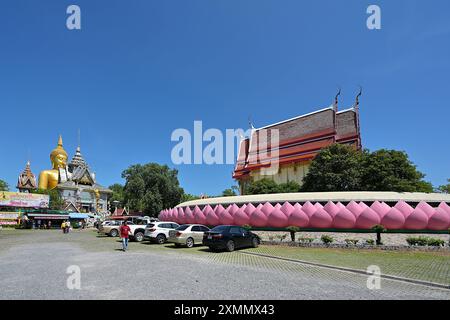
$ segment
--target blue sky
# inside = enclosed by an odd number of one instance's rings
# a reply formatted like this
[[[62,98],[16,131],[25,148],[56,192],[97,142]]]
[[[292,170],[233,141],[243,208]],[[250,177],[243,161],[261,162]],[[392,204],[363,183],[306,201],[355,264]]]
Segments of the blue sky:
[[[391,148],[406,151],[412,160],[434,185],[443,184],[450,175],[449,159],[450,29],[450,3],[446,0],[422,1],[410,0],[383,1],[341,0],[318,1],[282,0],[159,0],[105,1],[65,0],[43,1],[5,0],[0,3],[0,115],[2,134],[0,153],[0,178],[14,185],[29,156],[35,173],[50,167],[49,153],[56,145],[58,134],[62,133],[65,147],[71,158],[77,145],[77,130],[81,129],[81,150],[102,185],[122,183],[121,172],[131,164],[151,162],[165,163],[178,169],[181,183],[188,193],[217,194],[232,184],[232,165],[172,165],[170,156],[174,143],[169,138],[175,128],[193,129],[193,120],[202,120],[204,128],[246,128],[249,115],[257,127],[330,106],[338,86],[342,87],[341,108],[351,106],[360,84],[365,89],[360,103],[363,146],[370,149]],[[66,8],[71,4],[79,4],[82,14],[82,30],[70,31],[66,28]],[[382,12],[382,30],[371,31],[366,28],[366,9],[371,4],[380,5]]]

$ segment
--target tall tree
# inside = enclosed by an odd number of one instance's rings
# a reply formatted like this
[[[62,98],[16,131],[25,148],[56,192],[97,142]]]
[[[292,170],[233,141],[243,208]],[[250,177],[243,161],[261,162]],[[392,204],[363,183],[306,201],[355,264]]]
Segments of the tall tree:
[[[4,182],[6,181],[0,180],[0,191],[9,191],[9,187],[8,183]]]
[[[417,170],[416,166],[409,160],[408,155],[404,152],[393,150],[388,150],[383,149],[370,153],[366,153],[362,159],[361,168],[362,175],[361,178],[361,189],[369,191],[385,191],[408,192],[433,192],[433,188],[431,184],[423,180],[424,174]]]
[[[226,189],[222,192],[222,196],[224,197],[231,196],[236,196],[238,192],[238,187],[236,186],[231,186],[231,188]]]
[[[438,191],[442,193],[445,193],[450,194],[450,179],[447,180],[448,184],[447,185],[443,185],[438,188]]]
[[[360,166],[362,153],[347,145],[335,144],[322,150],[315,158],[312,162],[308,172],[304,179],[302,187],[302,191],[311,192],[340,191],[355,191],[360,190],[361,172]]]
[[[165,165],[160,165],[156,163],[149,163],[143,165],[139,164],[131,166],[122,173],[122,177],[127,181],[124,188],[124,203],[132,210],[136,210],[152,216],[157,216],[162,209],[166,208],[173,207],[180,203],[184,190],[179,186],[178,175],[178,171]]]
[[[112,204],[117,201],[119,202],[122,207],[124,205],[124,201],[125,195],[124,186],[118,183],[117,183],[110,186],[109,187],[110,190],[114,192],[110,198],[110,203]]]

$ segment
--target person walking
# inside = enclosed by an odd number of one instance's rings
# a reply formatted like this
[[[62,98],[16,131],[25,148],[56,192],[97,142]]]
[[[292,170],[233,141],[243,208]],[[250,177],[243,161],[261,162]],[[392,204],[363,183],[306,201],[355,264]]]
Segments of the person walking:
[[[66,233],[66,223],[64,220],[61,225],[61,228],[64,234]]]
[[[120,228],[120,235],[122,239],[122,244],[124,253],[126,251],[128,247],[129,233],[131,229],[130,228],[127,224],[127,221],[124,221]]]

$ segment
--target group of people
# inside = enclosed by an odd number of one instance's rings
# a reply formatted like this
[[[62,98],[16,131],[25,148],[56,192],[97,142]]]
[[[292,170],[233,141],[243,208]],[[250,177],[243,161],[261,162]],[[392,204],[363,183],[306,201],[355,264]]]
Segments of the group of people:
[[[63,221],[61,225],[61,230],[62,228],[63,233],[69,233],[70,231],[71,226],[70,221],[66,220],[67,221]]]

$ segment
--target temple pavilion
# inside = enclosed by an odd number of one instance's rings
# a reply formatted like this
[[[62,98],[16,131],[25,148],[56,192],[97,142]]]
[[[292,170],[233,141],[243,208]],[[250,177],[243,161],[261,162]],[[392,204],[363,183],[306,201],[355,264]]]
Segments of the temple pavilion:
[[[238,155],[233,175],[239,184],[241,194],[245,194],[246,185],[250,182],[257,181],[264,178],[271,179],[278,183],[285,183],[291,181],[295,181],[301,185],[313,158],[324,148],[336,143],[351,145],[357,149],[362,149],[360,133],[359,114],[359,101],[360,91],[353,106],[344,110],[338,111],[338,93],[333,104],[326,108],[259,128],[252,128],[249,137],[242,139],[240,143]],[[278,137],[278,143],[271,143],[272,131],[276,130]],[[275,165],[276,171],[269,174],[266,172],[268,167]]]

